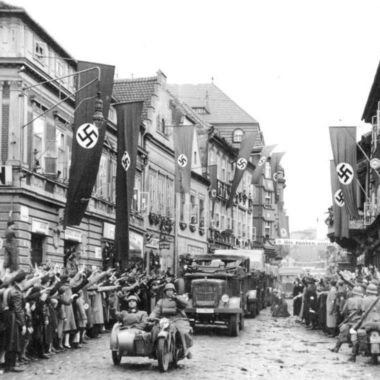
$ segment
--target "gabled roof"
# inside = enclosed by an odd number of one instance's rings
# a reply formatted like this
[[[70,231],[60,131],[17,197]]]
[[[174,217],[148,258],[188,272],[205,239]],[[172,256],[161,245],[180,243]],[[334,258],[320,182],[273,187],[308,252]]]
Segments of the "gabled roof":
[[[212,82],[208,84],[184,84],[180,85],[176,84],[168,84],[167,87],[171,92],[193,108],[204,108],[209,114],[202,114],[202,118],[206,121],[212,124],[240,124],[258,124],[258,122],[239,106]]]
[[[155,91],[155,86],[158,82],[158,78],[157,76],[151,77],[131,79],[123,79],[115,80],[113,88],[113,95],[118,102],[127,102],[142,101],[144,102],[142,114],[142,119],[145,120],[147,119],[147,110],[151,105],[151,99]]]

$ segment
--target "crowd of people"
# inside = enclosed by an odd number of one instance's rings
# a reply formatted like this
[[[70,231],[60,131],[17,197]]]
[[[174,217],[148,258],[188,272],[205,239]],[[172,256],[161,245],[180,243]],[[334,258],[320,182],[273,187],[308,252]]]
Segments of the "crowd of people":
[[[358,353],[358,345],[350,340],[350,331],[353,326],[357,328],[366,312],[365,322],[380,322],[380,303],[373,305],[380,293],[380,274],[376,267],[359,265],[354,272],[346,271],[336,271],[325,277],[318,280],[309,275],[296,279],[293,290],[293,315],[298,316],[301,323],[305,324],[306,328],[314,330],[321,330],[328,336],[338,338],[335,347],[331,347],[331,351],[338,353],[342,344],[347,343],[352,347],[351,361],[355,361]]]
[[[122,321],[121,311],[130,309],[131,303],[129,297],[133,295],[139,308],[148,313],[153,311],[157,300],[162,298],[165,285],[175,281],[170,273],[163,273],[157,270],[148,274],[143,270],[141,265],[133,265],[123,271],[112,269],[103,270],[88,266],[63,268],[57,265],[45,265],[26,271],[8,267],[0,273],[0,371],[22,372],[31,360],[48,359],[53,355],[71,349],[80,349],[89,339],[98,337],[103,332],[111,328],[116,321]]]

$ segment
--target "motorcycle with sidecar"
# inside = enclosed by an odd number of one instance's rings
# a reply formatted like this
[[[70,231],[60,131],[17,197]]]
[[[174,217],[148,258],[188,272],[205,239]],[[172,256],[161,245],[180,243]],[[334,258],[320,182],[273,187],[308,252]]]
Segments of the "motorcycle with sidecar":
[[[132,326],[124,326],[119,322],[115,323],[112,329],[110,339],[110,347],[112,354],[112,358],[114,365],[119,365],[123,356],[130,356],[135,357],[140,356],[152,358],[158,360],[158,365],[161,372],[165,372],[169,369],[170,365],[176,366],[179,360],[184,359],[184,351],[181,339],[178,331],[173,322],[167,318],[155,319],[154,324],[148,325],[147,331],[138,329]]]

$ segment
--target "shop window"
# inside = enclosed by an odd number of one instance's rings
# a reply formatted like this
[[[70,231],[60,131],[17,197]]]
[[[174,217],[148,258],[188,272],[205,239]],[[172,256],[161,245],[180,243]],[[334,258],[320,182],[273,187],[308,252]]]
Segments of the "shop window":
[[[36,265],[39,266],[43,263],[43,248],[44,236],[42,235],[36,234],[32,234],[31,243],[31,255],[30,260],[33,267]]]

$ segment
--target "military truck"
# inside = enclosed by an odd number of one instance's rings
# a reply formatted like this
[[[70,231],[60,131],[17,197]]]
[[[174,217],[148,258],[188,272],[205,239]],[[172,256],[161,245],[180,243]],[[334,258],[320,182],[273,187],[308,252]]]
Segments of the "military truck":
[[[247,303],[248,295],[250,291],[251,281],[249,262],[249,258],[245,256],[239,256],[223,254],[209,254],[205,255],[197,255],[192,257],[192,264],[186,268],[184,275],[184,291],[189,294],[189,301],[188,306],[185,311],[192,325],[215,326],[226,326],[229,336],[238,336],[240,331],[244,328],[244,314],[247,313]]]

